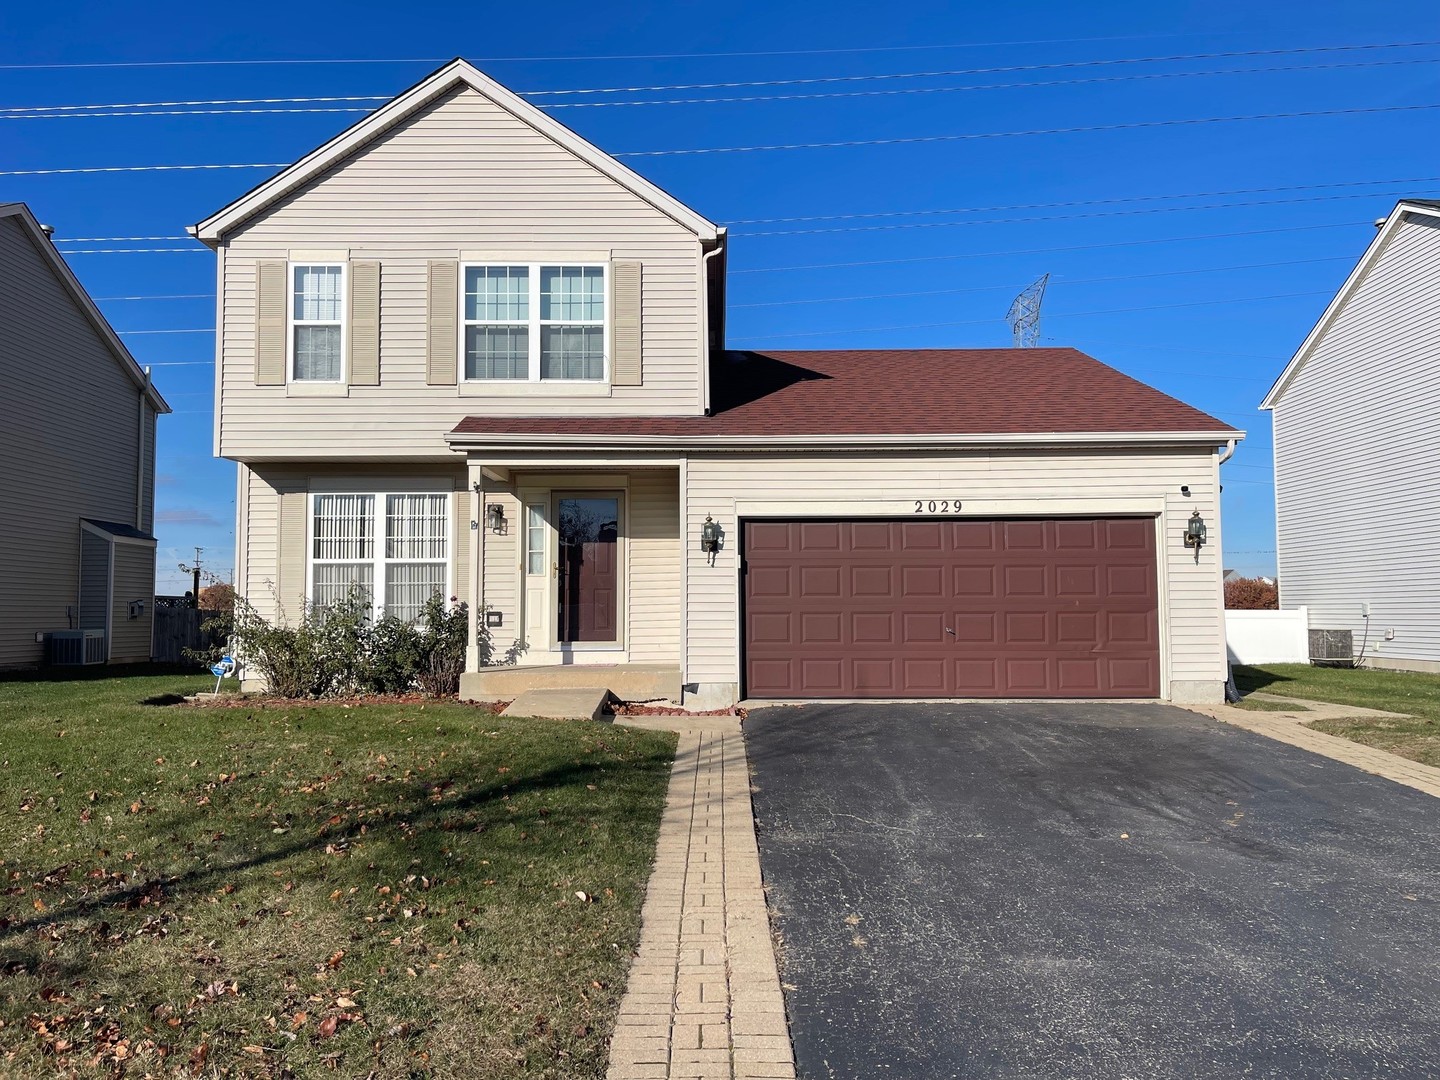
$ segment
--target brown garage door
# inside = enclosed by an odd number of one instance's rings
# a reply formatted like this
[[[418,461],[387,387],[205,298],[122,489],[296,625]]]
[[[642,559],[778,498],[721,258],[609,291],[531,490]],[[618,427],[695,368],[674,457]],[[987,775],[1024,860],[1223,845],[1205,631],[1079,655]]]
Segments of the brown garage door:
[[[968,521],[947,520],[746,522],[743,531],[746,694],[752,697],[1153,697],[1159,694],[1159,631],[1153,518]]]

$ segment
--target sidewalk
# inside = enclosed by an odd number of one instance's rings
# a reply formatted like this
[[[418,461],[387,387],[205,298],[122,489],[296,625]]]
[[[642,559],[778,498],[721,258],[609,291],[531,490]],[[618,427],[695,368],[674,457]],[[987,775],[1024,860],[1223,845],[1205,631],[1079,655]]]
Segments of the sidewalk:
[[[738,719],[727,717],[631,717],[616,721],[633,726],[679,731],[679,742],[661,825],[655,865],[644,902],[641,938],[612,1039],[608,1080],[748,1080],[796,1076],[763,891],[744,746]]]

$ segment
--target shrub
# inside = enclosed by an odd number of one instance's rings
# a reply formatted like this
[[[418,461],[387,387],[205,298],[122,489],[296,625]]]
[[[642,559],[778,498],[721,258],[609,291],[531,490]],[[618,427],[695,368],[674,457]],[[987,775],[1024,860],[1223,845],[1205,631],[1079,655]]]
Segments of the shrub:
[[[1278,609],[1278,587],[1276,583],[1259,577],[1252,578],[1236,578],[1224,582],[1224,606],[1228,609]]]
[[[347,692],[361,687],[368,664],[369,614],[370,604],[363,591],[356,587],[342,600],[329,607],[307,606],[299,620],[292,625],[282,618],[277,624],[264,619],[247,599],[237,597],[230,646],[246,665],[263,677],[271,693],[284,697],[309,698]]]
[[[226,647],[265,681],[271,693],[281,697],[308,698],[355,692],[402,693],[417,687],[432,698],[456,695],[465,666],[469,620],[467,604],[435,594],[425,604],[418,619],[411,623],[389,614],[372,621],[369,597],[357,585],[341,602],[325,607],[310,605],[293,625],[282,618],[275,624],[264,618],[246,598],[236,597],[233,617],[226,623],[228,643],[216,650],[216,657]],[[478,641],[481,665],[496,663],[482,608]],[[528,646],[517,641],[497,663],[513,665]]]

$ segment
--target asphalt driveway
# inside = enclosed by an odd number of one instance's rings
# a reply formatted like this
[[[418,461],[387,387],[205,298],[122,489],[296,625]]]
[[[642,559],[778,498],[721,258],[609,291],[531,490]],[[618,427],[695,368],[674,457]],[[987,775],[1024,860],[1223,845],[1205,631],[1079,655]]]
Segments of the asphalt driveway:
[[[1310,1078],[1429,1077],[1440,1074],[1440,801],[1352,768],[1176,708],[1151,705],[915,705],[805,706],[754,711],[745,724],[762,863],[775,920],[799,1075],[810,1080],[893,1078]]]

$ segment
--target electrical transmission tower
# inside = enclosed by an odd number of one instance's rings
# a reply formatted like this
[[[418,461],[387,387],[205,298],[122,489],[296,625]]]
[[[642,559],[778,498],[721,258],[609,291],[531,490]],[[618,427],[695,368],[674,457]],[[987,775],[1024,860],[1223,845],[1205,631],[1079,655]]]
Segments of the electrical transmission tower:
[[[1022,291],[1013,301],[1006,315],[1006,320],[1012,328],[1015,346],[1025,348],[1034,347],[1039,343],[1039,329],[1041,306],[1049,276],[1047,272]]]

